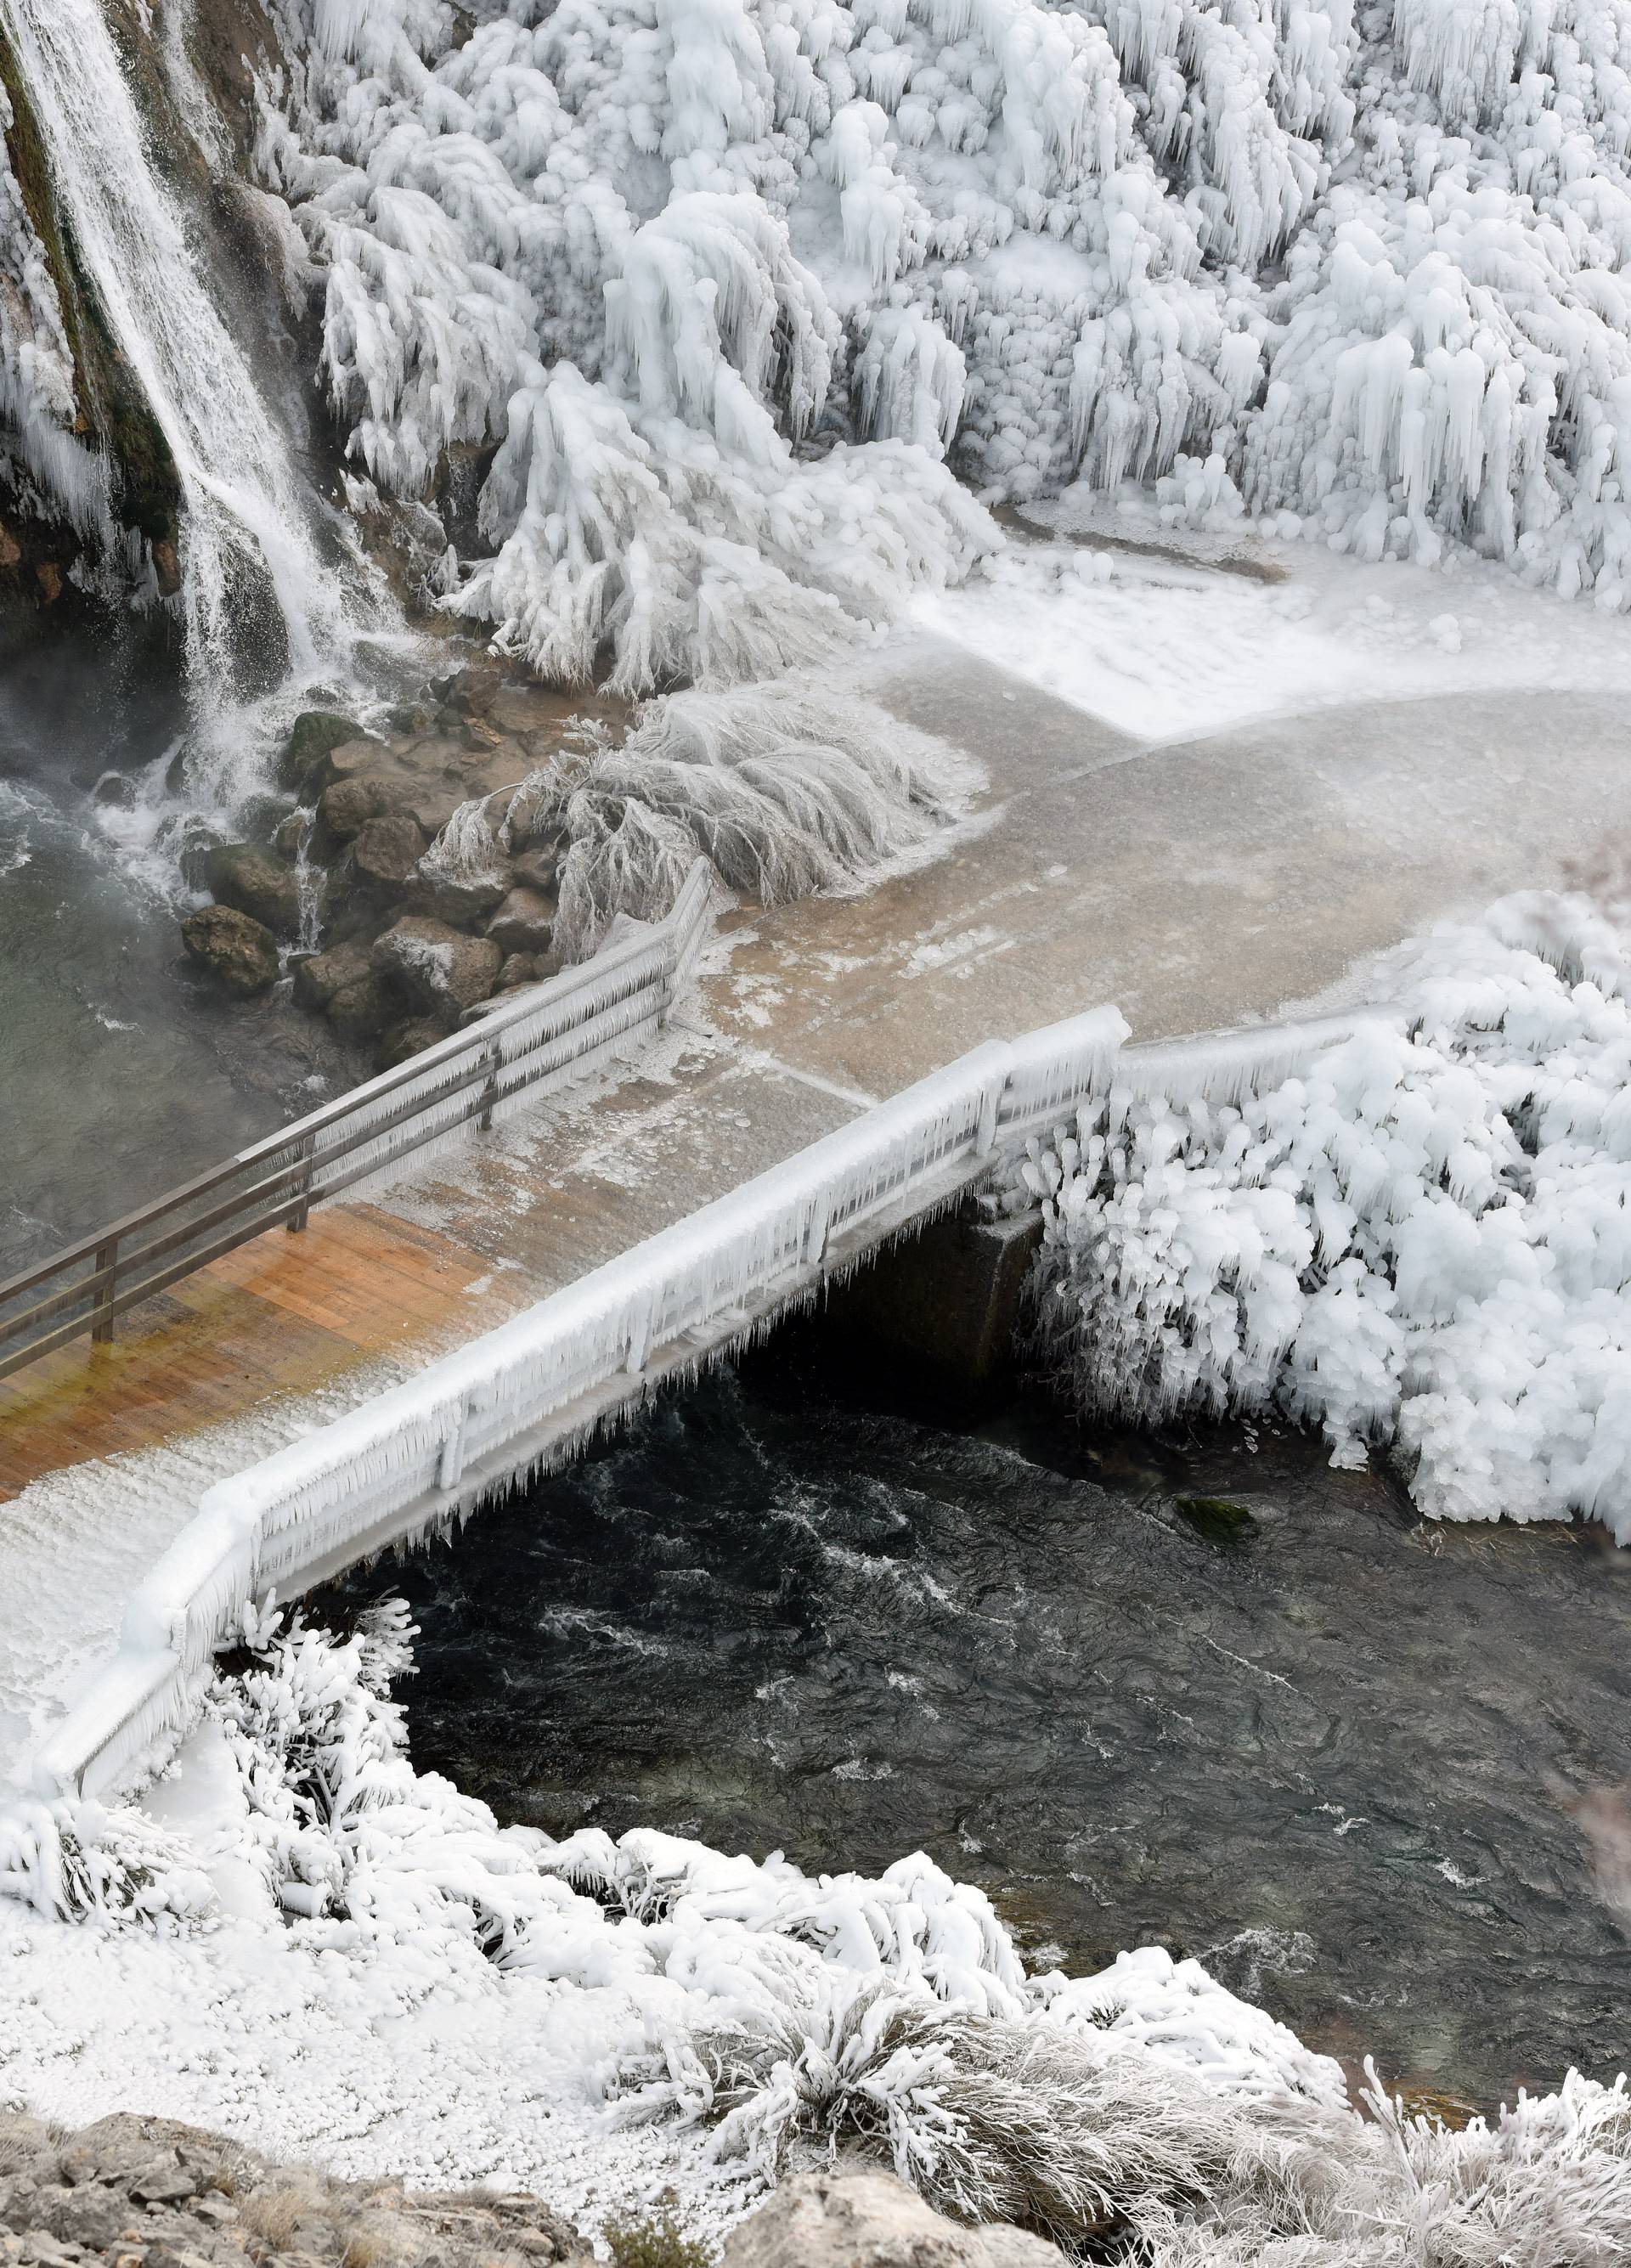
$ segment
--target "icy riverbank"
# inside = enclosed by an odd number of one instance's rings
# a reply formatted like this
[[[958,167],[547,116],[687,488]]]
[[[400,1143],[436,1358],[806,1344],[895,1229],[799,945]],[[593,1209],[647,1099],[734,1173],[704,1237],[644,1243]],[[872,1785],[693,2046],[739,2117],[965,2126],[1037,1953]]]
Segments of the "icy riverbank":
[[[277,2155],[309,2153],[336,2171],[442,2189],[479,2178],[532,2190],[594,2222],[666,2187],[700,2227],[719,2228],[805,2146],[831,2139],[868,2150],[965,2218],[1030,2220],[1068,2242],[1113,2233],[1161,2261],[1273,2259],[1276,2240],[1300,2235],[1303,2263],[1403,2262],[1397,2222],[1407,2213],[1470,2263],[1544,2213],[1573,2261],[1607,2262],[1631,2200],[1631,2110],[1625,2094],[1571,2077],[1561,2094],[1458,2135],[1404,2122],[1378,2097],[1372,2125],[1350,2112],[1339,2069],[1187,1962],[1148,1948],[1086,1980],[1027,1975],[987,1900],[918,1857],[871,1881],[732,1858],[660,1833],[550,1838],[513,1828],[407,1761],[403,1717],[387,1689],[410,1666],[404,1616],[385,1609],[346,1640],[270,1623],[249,1630],[249,1657],[217,1680],[203,1724],[142,1811],[7,1822],[1,1926],[10,2018],[0,2050],[0,2088],[70,2123],[145,2099]]]

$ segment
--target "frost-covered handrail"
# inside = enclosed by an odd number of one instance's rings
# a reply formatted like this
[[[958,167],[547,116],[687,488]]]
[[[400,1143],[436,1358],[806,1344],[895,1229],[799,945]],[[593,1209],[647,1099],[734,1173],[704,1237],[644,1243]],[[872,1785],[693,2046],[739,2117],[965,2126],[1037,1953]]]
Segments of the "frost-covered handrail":
[[[583,1076],[659,1025],[684,988],[705,927],[711,889],[709,864],[700,858],[692,865],[672,911],[661,923],[631,925],[589,961],[490,1010],[481,1020],[127,1216],[0,1284],[0,1379],[84,1334],[110,1339],[116,1316],[277,1225],[301,1231],[312,1208],[474,1120],[490,1128],[516,1101]]]
[[[33,1779],[42,1794],[99,1793],[125,1784],[191,1719],[216,1651],[252,1600],[293,1595],[360,1559],[461,1514],[520,1474],[566,1455],[595,1426],[671,1375],[719,1353],[887,1238],[964,1193],[1029,1139],[1055,1130],[1090,1096],[1115,1090],[1211,1093],[1278,1078],[1374,1012],[1162,1047],[1125,1049],[1126,1025],[1114,1008],[1101,1008],[1013,1042],[991,1042],[341,1418],[207,1491],[193,1519],[128,1603],[119,1653],[34,1759]]]

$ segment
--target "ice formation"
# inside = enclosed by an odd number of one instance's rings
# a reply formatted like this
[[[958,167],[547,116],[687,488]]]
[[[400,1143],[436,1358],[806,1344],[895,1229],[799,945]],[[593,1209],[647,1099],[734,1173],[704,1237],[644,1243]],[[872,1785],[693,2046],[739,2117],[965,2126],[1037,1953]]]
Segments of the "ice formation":
[[[411,1627],[393,1602],[342,1638],[269,1614],[246,1618],[243,1654],[213,1683],[201,1726],[144,1809],[40,1806],[0,1815],[0,1924],[16,2018],[0,2054],[6,2081],[70,2118],[92,2115],[151,2062],[176,2113],[264,2140],[297,2133],[353,2172],[434,2182],[497,2169],[539,2187],[560,2163],[562,2113],[575,2102],[601,2198],[616,2183],[621,2138],[658,2132],[694,2198],[735,2211],[801,2147],[845,2145],[884,2160],[956,2213],[1029,2220],[1074,2245],[1106,2220],[1151,2268],[1296,2260],[1301,2268],[1392,2268],[1534,2257],[1609,2268],[1631,2209],[1631,2097],[1570,2073],[1560,2091],[1457,2132],[1405,2117],[1372,2080],[1370,2124],[1352,2111],[1339,2068],[1186,1961],[1144,1948],[1090,1978],[1028,1975],[989,1900],[917,1854],[872,1879],[727,1855],[656,1830],[550,1837],[497,1822],[439,1776],[414,1772],[392,1684],[410,1668]]]
[[[667,917],[697,857],[705,857],[726,885],[770,904],[849,880],[923,839],[945,811],[931,743],[918,762],[917,737],[882,710],[830,684],[794,674],[769,685],[685,690],[649,703],[620,744],[601,730],[584,734],[513,787],[459,806],[423,861],[426,872],[473,880],[497,870],[498,854],[539,838],[563,843],[554,947],[569,964],[592,955],[619,916],[649,922]]]
[[[547,675],[579,678],[606,655],[622,687],[742,678],[814,658],[848,626],[888,619],[912,587],[956,578],[993,538],[947,468],[990,497],[1025,497],[1072,482],[1154,483],[1174,518],[1244,516],[1360,554],[1434,560],[1462,542],[1613,610],[1631,600],[1631,320],[1621,270],[1631,239],[1631,120],[1625,7],[1407,0],[1362,13],[1294,0],[1049,8],[1031,0],[493,0],[459,17],[439,0],[277,0],[290,64],[266,92],[259,158],[326,272],[325,372],[360,462],[383,490],[445,496],[447,452],[496,450],[446,600]]]
[[[1249,1037],[1213,1064],[1176,1049],[1170,1078],[1136,1079],[1130,1062],[1051,1144],[1034,1144],[1015,1167],[1019,1188],[1044,1199],[1046,1239],[1037,1278],[1038,1340],[1089,1411],[1157,1422],[1178,1414],[1274,1410],[1324,1427],[1337,1463],[1363,1462],[1367,1443],[1397,1443],[1423,1512],[1455,1520],[1596,1517],[1631,1543],[1631,991],[1625,934],[1585,900],[1526,895],[1502,902],[1477,926],[1445,932],[1423,949],[1395,1022],[1383,1018],[1320,1049],[1296,1076],[1251,1076]]]
[[[74,362],[47,253],[29,216],[20,186],[4,150],[0,148],[0,472],[16,512],[26,518],[65,521],[102,552],[114,543],[108,466],[76,432],[77,412]],[[0,129],[9,139],[17,123],[11,97],[0,85]]]

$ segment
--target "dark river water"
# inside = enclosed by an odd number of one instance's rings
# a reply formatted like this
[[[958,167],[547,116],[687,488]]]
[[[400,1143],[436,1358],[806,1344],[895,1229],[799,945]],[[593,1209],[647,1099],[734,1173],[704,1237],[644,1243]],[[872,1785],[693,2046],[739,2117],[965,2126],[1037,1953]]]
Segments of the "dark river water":
[[[424,1555],[351,1580],[321,1612],[401,1587],[420,1622],[419,1674],[408,1692],[415,1756],[513,1818],[547,1828],[659,1826],[760,1856],[778,1847],[807,1868],[878,1868],[918,1846],[993,1895],[1030,1954],[1083,1971],[1142,1941],[1191,1954],[1352,2066],[1369,2051],[1396,2085],[1479,2106],[1559,2080],[1570,2062],[1607,2079],[1628,2059],[1631,1917],[1605,1902],[1577,1811],[1631,1778],[1631,1558],[1590,1528],[1424,1529],[1391,1479],[1332,1471],[1305,1438],[1231,1427],[1165,1443],[1086,1437],[1044,1403],[1019,1399],[986,1421],[953,1424],[832,1376],[818,1333],[802,1327],[746,1365],[661,1404],[629,1432]]]
[[[42,638],[30,616],[20,630],[0,621],[0,1277],[143,1203],[306,1109],[356,1074],[323,1028],[272,997],[249,1005],[222,1004],[186,968],[181,952],[175,858],[156,839],[164,773],[188,720],[173,661],[135,640],[91,635]],[[97,785],[110,772],[159,803],[140,813],[98,799]]]

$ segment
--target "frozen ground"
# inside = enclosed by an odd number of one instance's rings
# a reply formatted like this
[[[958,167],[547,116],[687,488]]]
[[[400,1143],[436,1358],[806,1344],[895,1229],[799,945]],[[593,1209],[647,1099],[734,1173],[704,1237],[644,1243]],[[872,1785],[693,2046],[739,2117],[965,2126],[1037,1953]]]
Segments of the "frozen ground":
[[[1074,491],[1026,516],[1055,533],[1053,541],[1022,534],[957,589],[921,596],[911,608],[911,622],[1138,740],[1158,742],[1221,731],[1254,718],[1388,701],[1414,701],[1505,688],[1622,696],[1631,687],[1631,631],[1616,617],[1525,589],[1502,570],[1468,557],[1435,571],[1400,560],[1369,563],[1334,553],[1317,542],[1258,539],[1234,550],[1247,571],[1214,566],[1212,557],[1230,549]],[[1306,731],[1317,745],[1321,722],[1310,713]]]

